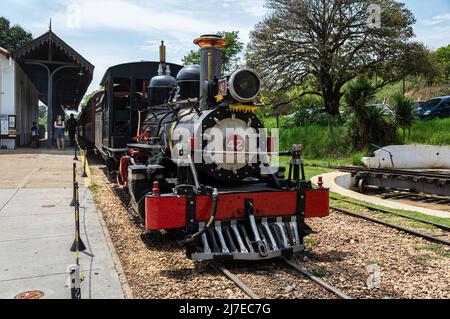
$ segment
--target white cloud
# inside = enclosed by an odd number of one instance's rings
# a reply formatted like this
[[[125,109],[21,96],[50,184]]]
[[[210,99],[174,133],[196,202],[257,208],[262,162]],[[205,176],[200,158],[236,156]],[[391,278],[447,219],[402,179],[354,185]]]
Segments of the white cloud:
[[[263,5],[266,0],[212,0],[208,1],[194,0],[161,0],[155,1],[133,0],[99,0],[95,1],[87,0],[55,0],[57,10],[52,15],[54,30],[64,39],[96,66],[94,79],[90,89],[96,88],[104,73],[109,66],[132,61],[147,60],[156,60],[158,55],[158,48],[161,40],[165,40],[168,50],[168,60],[175,63],[181,63],[181,58],[196,47],[193,43],[193,39],[203,34],[215,32],[221,30],[239,30],[241,40],[246,44],[249,40],[249,34],[253,27],[267,13]],[[48,17],[37,23],[33,23],[34,29],[45,30],[48,26]]]
[[[450,22],[450,13],[446,14],[443,14],[435,16],[428,20],[424,20],[423,23],[426,26],[432,26],[439,25],[445,22],[448,23]]]

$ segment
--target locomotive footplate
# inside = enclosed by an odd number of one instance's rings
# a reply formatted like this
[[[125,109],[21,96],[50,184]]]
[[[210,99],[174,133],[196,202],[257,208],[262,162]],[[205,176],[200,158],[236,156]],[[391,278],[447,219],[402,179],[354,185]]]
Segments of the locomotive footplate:
[[[200,261],[213,260],[232,260],[253,261],[271,259],[304,251],[304,238],[307,234],[308,228],[304,222],[305,218],[322,217],[329,215],[329,191],[325,189],[308,189],[304,191],[292,190],[280,190],[261,184],[252,186],[238,187],[231,189],[223,189],[218,192],[216,209],[214,210],[213,199],[211,195],[194,195],[180,196],[173,194],[163,194],[159,196],[150,195],[146,197],[146,227],[150,230],[186,229],[188,234],[196,233],[200,236],[190,243],[188,249],[188,254],[191,259]],[[211,218],[214,212],[213,223]]]

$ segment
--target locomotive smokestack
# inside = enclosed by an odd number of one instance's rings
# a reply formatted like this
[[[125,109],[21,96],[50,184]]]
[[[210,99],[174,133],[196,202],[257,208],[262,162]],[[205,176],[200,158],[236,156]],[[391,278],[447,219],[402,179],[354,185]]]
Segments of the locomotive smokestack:
[[[200,47],[200,64],[201,68],[200,73],[200,95],[201,99],[200,104],[200,108],[205,109],[208,105],[208,99],[211,98],[211,85],[215,78],[221,78],[222,60],[222,49],[227,45],[227,41],[220,36],[216,35],[204,35],[199,38],[194,40],[194,43]]]

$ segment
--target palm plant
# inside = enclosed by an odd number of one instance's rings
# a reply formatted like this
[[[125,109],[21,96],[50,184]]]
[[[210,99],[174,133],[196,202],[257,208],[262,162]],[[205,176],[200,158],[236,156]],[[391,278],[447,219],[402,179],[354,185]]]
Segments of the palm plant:
[[[401,94],[399,94],[394,96],[393,101],[391,108],[394,113],[394,127],[403,129],[403,135],[404,141],[406,138],[406,132],[408,129],[408,138],[410,138],[411,128],[413,124],[415,119],[414,115],[414,111],[415,107],[411,100],[407,97]]]
[[[382,110],[378,108],[368,106],[369,102],[373,100],[376,92],[375,86],[369,79],[361,78],[350,83],[344,97],[348,108],[351,114],[349,121],[347,123],[347,131],[352,140],[354,147],[359,150],[366,148],[371,144],[385,144],[391,141],[394,135],[391,123]]]

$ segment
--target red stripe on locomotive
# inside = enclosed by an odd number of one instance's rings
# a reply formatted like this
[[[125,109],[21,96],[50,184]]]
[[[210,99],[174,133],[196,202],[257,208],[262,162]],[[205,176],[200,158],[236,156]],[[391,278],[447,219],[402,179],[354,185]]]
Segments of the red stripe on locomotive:
[[[216,220],[225,220],[245,218],[245,199],[253,199],[255,217],[272,217],[295,216],[297,209],[297,192],[285,191],[287,192],[264,192],[252,193],[220,194],[219,199]],[[146,199],[146,228],[150,230],[171,229],[177,229],[186,227],[187,211],[187,199],[185,196],[163,195],[161,196],[148,196]],[[309,190],[306,193],[306,204],[305,217],[308,218],[328,216],[330,212],[329,195],[329,191],[325,189]],[[196,222],[206,222],[209,220],[212,206],[212,200],[210,196],[197,196],[196,205]]]

